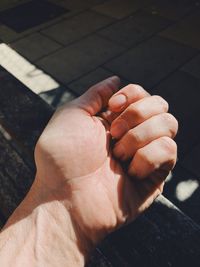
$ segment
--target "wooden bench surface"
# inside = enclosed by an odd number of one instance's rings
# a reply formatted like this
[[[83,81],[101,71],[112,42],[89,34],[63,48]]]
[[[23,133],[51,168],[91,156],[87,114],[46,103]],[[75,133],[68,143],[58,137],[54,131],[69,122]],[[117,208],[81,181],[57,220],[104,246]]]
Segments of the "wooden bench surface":
[[[99,266],[114,267],[134,266],[141,267],[158,267],[200,266],[200,227],[178,209],[164,197],[160,196],[147,212],[129,225],[112,234],[102,242],[94,252],[87,267]],[[6,139],[4,135],[0,133],[0,225],[3,225],[12,212],[24,197],[31,185],[34,178],[35,171],[33,159],[33,153],[35,144],[39,136],[53,113],[53,109],[42,100],[23,85],[2,68],[0,68],[0,123],[12,136],[11,140]]]

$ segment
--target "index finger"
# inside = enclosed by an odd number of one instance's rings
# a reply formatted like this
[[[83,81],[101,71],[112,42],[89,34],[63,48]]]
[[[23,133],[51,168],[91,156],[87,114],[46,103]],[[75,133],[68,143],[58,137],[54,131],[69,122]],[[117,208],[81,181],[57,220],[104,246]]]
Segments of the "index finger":
[[[135,84],[129,84],[120,90],[111,97],[108,104],[110,110],[114,112],[121,112],[126,109],[129,105],[145,97],[147,97],[151,95],[143,88],[139,85]]]

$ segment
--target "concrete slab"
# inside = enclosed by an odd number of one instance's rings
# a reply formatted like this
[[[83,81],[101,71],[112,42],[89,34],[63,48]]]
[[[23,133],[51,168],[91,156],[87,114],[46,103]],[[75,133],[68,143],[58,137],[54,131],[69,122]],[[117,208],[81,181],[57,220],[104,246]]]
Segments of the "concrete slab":
[[[37,65],[57,79],[65,84],[69,83],[85,74],[90,72],[107,61],[120,53],[125,49],[121,47],[94,34],[88,37],[55,53],[38,61],[37,60]]]
[[[197,143],[192,150],[185,156],[183,160],[181,160],[180,164],[185,168],[195,175],[195,176],[199,177],[199,182],[200,180],[200,143]]]
[[[59,98],[56,104],[56,107],[59,107],[73,100],[76,96],[66,89],[67,90],[63,91],[60,97],[60,100]]]
[[[0,22],[0,36],[3,41],[7,43],[13,42],[22,38],[30,34],[37,32],[41,30],[57,23],[58,23],[64,19],[72,17],[76,15],[78,11],[74,10],[69,11],[71,12],[65,13],[55,18],[45,22],[41,23],[38,25],[34,27],[28,29],[22,32],[17,32],[13,29],[10,28],[4,24]],[[29,2],[24,0],[24,1],[21,2],[24,3]],[[18,4],[14,5],[15,6]],[[19,1],[20,3],[20,0]],[[12,8],[12,5],[11,6]]]
[[[200,79],[200,55],[198,55],[198,56],[194,58],[186,64],[181,68],[183,71],[187,72],[192,75],[193,75],[198,78]]]
[[[37,26],[55,18],[58,17],[63,14],[69,12],[69,10],[45,0],[42,0],[38,1],[28,1],[27,3],[21,4],[11,8],[4,10],[0,12],[0,21],[7,26],[17,32],[22,32]]]
[[[200,130],[200,125],[198,122],[198,114],[200,114],[200,107],[199,103],[200,99],[200,80],[189,74],[181,71],[177,71],[171,75],[165,80],[160,83],[151,93],[160,95],[165,98],[168,102],[170,107],[170,111],[177,119],[179,123],[179,130],[176,139],[178,146],[178,151],[179,159],[181,159],[190,152],[193,148],[195,144],[199,142]]]
[[[60,45],[56,42],[52,40],[37,32],[36,32],[21,39],[17,41],[12,43],[11,46],[14,49],[29,60],[33,62],[36,60],[40,59],[40,58],[49,54],[57,50],[63,46]]]
[[[14,76],[20,81],[27,87],[35,93],[37,94],[54,89],[59,88],[59,84],[49,76],[41,70],[36,67],[36,66],[32,64],[14,50],[7,45],[3,43],[1,44],[0,45],[0,65],[4,68],[10,73]]]
[[[168,38],[192,47],[200,49],[200,36],[199,32],[200,24],[200,10],[198,10],[198,11],[187,17],[179,21],[174,25],[165,30],[160,33],[160,36],[166,37]]]
[[[73,91],[76,95],[80,95],[84,93],[90,87],[99,82],[100,82],[105,79],[114,75],[116,75],[115,74],[109,71],[108,71],[101,67],[99,67],[99,68],[80,78],[71,83],[68,84],[68,88]],[[125,86],[131,82],[127,81],[129,80],[121,79],[121,84],[120,86],[121,88]]]
[[[75,98],[75,95],[74,95],[65,88],[61,86],[60,87],[54,90],[49,91],[45,92],[39,94],[41,98],[43,98],[47,103],[55,108],[56,108],[63,105],[72,100]]]
[[[28,2],[28,0],[1,0],[0,3],[0,10],[4,10],[8,8],[14,7],[14,6],[22,4]]]
[[[122,0],[124,1],[118,0],[111,0],[107,1],[103,4],[97,6],[93,9],[100,13],[112,17],[119,19],[121,19],[135,12],[139,9],[144,6],[147,1],[143,0],[134,0],[136,1],[128,0]]]
[[[48,36],[60,43],[64,45],[66,45],[73,42],[78,40],[87,35],[92,33],[97,30],[110,24],[110,23],[114,20],[110,18],[103,15],[98,14],[95,12],[90,11],[86,11],[73,17],[62,21],[61,22],[51,26],[43,31],[41,32]]]
[[[102,30],[98,31],[99,35],[107,38],[108,39],[120,44],[125,45],[123,46],[129,47],[133,46],[138,43],[170,25],[171,21],[168,20],[157,15],[153,15],[146,12],[137,12],[137,13],[115,23],[110,26],[109,26]]]
[[[82,94],[93,85],[111,76],[113,76],[113,73],[103,69],[104,68],[99,67],[99,68],[80,78],[71,83],[68,84],[68,86],[76,95],[80,95]]]
[[[170,40],[158,37],[154,37],[129,50],[120,56],[112,60],[105,65],[106,69],[107,69],[130,81],[134,83],[138,83],[144,86],[145,88],[150,89],[153,87],[175,70],[195,55],[197,52],[196,50],[179,44]]]
[[[197,0],[167,0],[163,1],[157,0],[152,0],[149,6],[148,4],[144,9],[149,12],[153,14],[156,14],[167,18],[173,20],[179,20],[184,16],[188,14],[192,11],[196,9],[199,5],[199,1]]]
[[[22,39],[23,35],[23,34],[20,35],[13,30],[4,25],[0,23],[0,36],[3,41],[7,43],[8,42],[14,41],[15,40],[21,37]]]
[[[83,0],[85,1],[79,0],[50,0],[50,1],[58,4],[66,8],[69,8],[71,10],[75,10],[79,11],[94,7],[96,5],[102,4],[103,3],[107,1],[105,0]]]

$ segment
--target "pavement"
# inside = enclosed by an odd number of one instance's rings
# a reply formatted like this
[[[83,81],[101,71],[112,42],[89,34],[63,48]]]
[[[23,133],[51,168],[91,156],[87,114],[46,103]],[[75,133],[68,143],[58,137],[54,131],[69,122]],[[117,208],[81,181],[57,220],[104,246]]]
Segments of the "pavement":
[[[166,185],[164,195],[172,201],[199,224],[200,221],[200,131],[200,1],[186,0],[122,0],[72,0],[43,0],[39,1],[17,0],[0,0],[0,63],[27,86],[38,94],[50,104],[57,107],[83,93],[92,85],[112,75],[118,75],[122,80],[122,84],[136,83],[140,84],[151,93],[161,95],[169,102],[170,110],[177,118],[179,122],[179,132],[176,139],[179,150],[177,165]]]

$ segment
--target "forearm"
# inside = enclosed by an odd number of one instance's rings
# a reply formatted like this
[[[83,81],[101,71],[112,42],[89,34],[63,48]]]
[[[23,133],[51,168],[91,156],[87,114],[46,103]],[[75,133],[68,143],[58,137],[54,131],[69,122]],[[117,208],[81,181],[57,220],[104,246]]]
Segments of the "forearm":
[[[16,210],[11,217],[4,228],[0,236],[0,266],[9,267],[28,266],[32,267],[49,266],[72,266],[77,267],[84,266],[85,258],[86,257],[85,252],[82,252],[79,246],[81,241],[77,239],[77,235],[76,235],[71,217],[63,202],[53,198],[44,199],[33,186],[28,195],[22,203]]]

